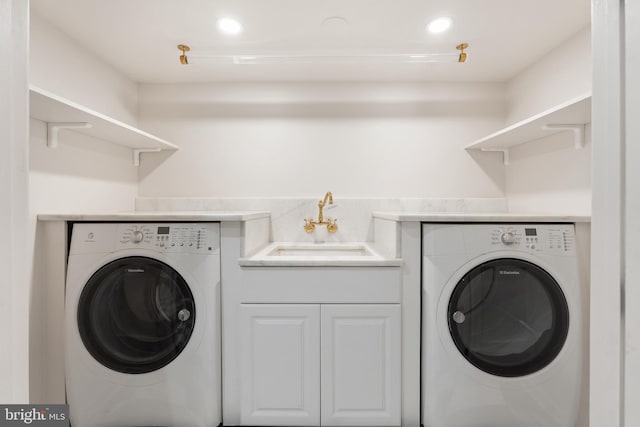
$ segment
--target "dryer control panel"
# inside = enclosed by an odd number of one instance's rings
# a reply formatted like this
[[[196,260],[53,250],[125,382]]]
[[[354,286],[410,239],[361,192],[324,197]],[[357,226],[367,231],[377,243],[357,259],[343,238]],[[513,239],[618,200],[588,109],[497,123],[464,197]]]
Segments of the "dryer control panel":
[[[80,223],[74,225],[71,249],[71,253],[108,252],[129,249],[139,249],[152,250],[158,252],[212,254],[220,251],[219,223]]]
[[[496,251],[522,251],[534,254],[546,254],[568,256],[576,256],[576,241],[574,225],[569,223],[432,223],[423,225],[423,255],[440,255],[479,253],[484,253]]]
[[[491,243],[493,247],[499,247],[510,248],[535,252],[572,254],[575,253],[575,234],[572,226],[563,224],[510,224],[494,226],[491,232]]]

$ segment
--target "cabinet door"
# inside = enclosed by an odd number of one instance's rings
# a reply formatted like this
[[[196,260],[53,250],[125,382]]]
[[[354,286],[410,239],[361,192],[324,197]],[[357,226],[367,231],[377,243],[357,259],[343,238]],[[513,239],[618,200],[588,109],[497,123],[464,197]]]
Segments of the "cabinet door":
[[[240,329],[241,403],[241,425],[270,425],[291,426],[320,425],[320,310],[319,305],[242,304],[240,312]]]
[[[399,426],[401,421],[401,313],[399,304],[387,304],[383,305],[321,305],[321,399],[322,403],[321,422],[322,426]]]

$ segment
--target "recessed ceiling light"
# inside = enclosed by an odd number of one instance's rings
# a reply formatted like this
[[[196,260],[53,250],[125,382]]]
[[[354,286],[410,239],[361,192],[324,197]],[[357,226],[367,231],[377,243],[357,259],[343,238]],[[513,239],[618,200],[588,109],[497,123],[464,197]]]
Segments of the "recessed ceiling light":
[[[428,24],[427,29],[430,33],[442,33],[450,28],[452,22],[450,18],[446,17],[442,17],[433,20]]]
[[[226,34],[233,35],[239,34],[243,30],[242,25],[238,21],[231,18],[220,18],[217,22],[218,29],[222,32]]]

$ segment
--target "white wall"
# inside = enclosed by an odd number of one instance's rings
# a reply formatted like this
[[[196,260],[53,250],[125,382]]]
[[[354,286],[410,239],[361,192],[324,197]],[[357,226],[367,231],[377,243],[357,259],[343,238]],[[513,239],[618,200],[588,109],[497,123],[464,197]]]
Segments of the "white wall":
[[[46,213],[64,213],[132,211],[137,193],[137,168],[132,165],[131,149],[88,137],[72,131],[61,132],[59,136],[59,145],[56,149],[46,148],[46,123],[31,118],[30,127],[30,210],[33,214]]]
[[[32,12],[30,30],[30,84],[129,124],[137,125],[137,84],[100,59],[77,41],[70,38],[59,29],[53,26],[37,14]]]
[[[563,102],[581,95],[591,93],[592,81],[591,27],[588,26],[561,44],[507,82],[506,87],[507,113],[506,124],[511,124],[546,110]],[[526,56],[526,46],[522,46],[522,54]]]
[[[28,16],[29,2],[24,0],[0,0],[0,77],[0,172],[0,217],[4,230],[0,245],[0,268],[2,275],[0,282],[0,312],[3,318],[0,329],[0,402],[6,404],[27,402],[28,398],[29,373],[28,369],[29,295],[29,230],[27,224],[27,209],[28,179],[27,172],[28,150],[28,95],[27,88],[28,54]]]
[[[140,196],[274,197],[281,196],[318,196],[331,189],[336,197],[502,197],[504,185],[502,169],[497,158],[489,156],[471,156],[462,147],[502,124],[503,86],[492,84],[364,84],[357,83],[255,84],[141,85],[139,90],[141,126],[168,139],[181,147],[174,155],[147,155],[140,170]]]
[[[591,214],[591,125],[586,127],[586,146],[582,149],[574,149],[574,132],[563,132],[510,149],[510,164],[505,169],[505,190],[510,212],[533,212],[537,213],[558,212],[569,214],[586,215]],[[511,124],[542,112],[558,104],[591,92],[592,73],[590,27],[584,29],[546,55],[506,84],[507,108],[506,124]]]
[[[31,132],[30,181],[30,209],[32,213],[93,212],[132,210],[137,192],[137,170],[132,164],[130,150],[105,141],[91,138],[72,131],[61,131],[59,135],[59,146],[55,149],[46,148],[46,124],[32,119],[30,125]],[[93,53],[36,14],[32,12],[30,30],[30,84],[34,85],[124,122],[134,124],[138,121],[137,84],[101,60]]]
[[[548,213],[559,212],[566,214],[591,215],[591,125],[586,125],[586,146],[581,149],[574,149],[574,136],[572,132],[562,132],[549,137],[516,147],[510,151],[510,164],[505,167],[506,194],[508,201],[508,211],[513,212]]]

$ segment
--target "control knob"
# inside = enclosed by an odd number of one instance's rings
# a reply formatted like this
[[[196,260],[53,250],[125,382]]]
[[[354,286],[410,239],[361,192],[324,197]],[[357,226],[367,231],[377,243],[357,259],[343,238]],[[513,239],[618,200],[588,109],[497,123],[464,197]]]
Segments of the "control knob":
[[[135,231],[133,231],[132,235],[132,239],[131,239],[133,243],[138,243],[142,242],[144,238],[144,234],[141,231],[137,230]]]
[[[516,238],[512,233],[508,232],[501,234],[501,240],[503,244],[508,245],[512,245],[512,244],[516,243]]]

